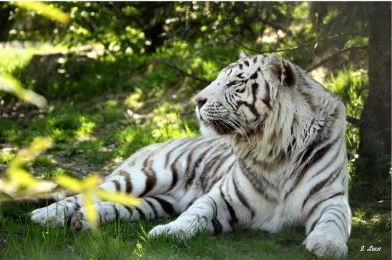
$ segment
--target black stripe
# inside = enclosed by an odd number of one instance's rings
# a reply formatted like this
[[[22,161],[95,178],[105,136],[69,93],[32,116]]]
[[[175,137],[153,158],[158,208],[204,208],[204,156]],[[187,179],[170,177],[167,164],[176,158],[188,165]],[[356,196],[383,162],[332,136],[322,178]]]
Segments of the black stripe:
[[[271,101],[270,92],[270,88],[268,83],[265,79],[264,81],[265,85],[266,95],[262,100],[263,103],[271,110],[272,110],[271,102],[269,101]]]
[[[102,216],[100,212],[98,211],[97,211],[99,218],[99,223],[103,223],[102,220]]]
[[[270,98],[270,88],[269,83],[265,80],[264,80],[266,92],[266,94],[268,98],[269,100]]]
[[[209,145],[208,147],[200,156],[192,166],[191,174],[190,174],[185,186],[187,188],[190,186],[195,178],[196,173],[196,169],[202,161],[209,150]],[[192,162],[191,158],[193,154],[196,149],[200,149],[200,147],[196,146],[193,148],[192,148],[188,154],[186,161],[187,162],[187,166],[185,171],[185,175],[188,175],[188,172]]]
[[[314,205],[313,206],[308,212],[308,214],[306,216],[306,221],[311,216],[318,206],[324,202],[337,196],[341,196],[344,195],[344,192],[339,192],[337,193],[336,193],[325,199],[319,201]]]
[[[331,214],[342,223],[343,228],[344,227],[346,226],[346,222],[344,218],[343,219],[337,214],[334,212],[328,211],[325,213],[326,215],[326,213]],[[346,233],[345,231],[344,233]]]
[[[239,81],[233,81],[228,83],[227,82],[226,86],[229,87],[233,86],[239,83]]]
[[[140,197],[142,197],[146,195],[146,194],[152,190],[156,183],[156,178],[155,173],[146,174],[147,179],[146,180],[145,187],[144,191],[140,194]]]
[[[247,66],[249,66],[249,62],[246,60],[245,59],[244,64]]]
[[[174,163],[173,163],[170,168],[172,173],[172,181],[168,191],[172,190],[176,185],[178,181],[178,173],[177,168],[176,168]]]
[[[209,197],[208,197],[212,203],[213,215],[211,219],[211,222],[214,230],[214,234],[218,234],[222,233],[222,226],[218,219],[217,218],[217,205],[213,198]]]
[[[170,168],[173,175],[172,182],[170,186],[168,191],[172,190],[176,185],[178,181],[178,171],[176,167],[176,164],[180,157],[183,156],[185,151],[181,152],[180,153],[171,163],[171,164]],[[192,144],[192,145],[197,144],[196,146],[197,148],[200,143],[204,143],[206,141],[202,139],[204,138],[196,138],[191,140],[195,140]],[[200,139],[202,142],[199,143]],[[171,151],[170,151],[171,153],[174,149]],[[176,147],[175,149],[177,149]],[[166,166],[167,168],[167,165]]]
[[[207,174],[210,170],[211,168],[219,159],[218,157],[222,155],[219,153],[217,154],[208,160],[200,175],[200,181],[202,189],[205,190],[206,186],[207,186],[208,182],[206,182]],[[215,149],[211,150],[210,151],[210,156],[217,152],[218,150],[222,148],[222,146],[225,146],[225,144],[219,144]]]
[[[146,219],[146,217],[142,210],[139,208],[135,208],[139,214],[140,219]]]
[[[225,172],[230,173],[232,169],[236,164],[237,162],[237,159],[233,159],[235,160],[227,167],[227,171]]]
[[[223,183],[222,183],[219,189],[220,189],[220,194],[226,205],[229,211],[230,216],[230,220],[229,223],[232,228],[234,224],[238,223],[238,220],[235,211],[228,201],[226,200],[222,190],[222,187]]]
[[[241,170],[253,180],[264,187],[267,188],[273,189],[274,191],[278,191],[278,187],[273,183],[271,182],[266,178],[262,175],[255,172],[247,167],[244,162],[240,161],[239,164]],[[256,164],[261,163],[260,161],[256,160],[254,160],[255,165]],[[249,155],[245,156],[248,157]]]
[[[146,177],[145,187],[144,191],[140,194],[140,197],[142,197],[149,193],[154,187],[156,183],[156,174],[152,167],[153,162],[153,158],[156,153],[156,151],[152,151],[144,161],[142,171],[145,173]]]
[[[340,138],[340,136],[339,136],[329,143],[325,145],[313,153],[313,152],[316,148],[320,146],[321,141],[314,141],[303,154],[301,161],[299,165],[302,169],[301,170],[295,179],[291,189],[286,193],[284,199],[287,199],[288,195],[294,190],[303,178],[304,177],[306,172],[323,157]],[[295,173],[299,171],[295,170],[292,172]]]
[[[309,198],[321,190],[325,185],[328,182],[334,177],[334,179],[338,176],[337,172],[341,172],[342,166],[337,169],[333,171],[332,172],[329,176],[325,178],[314,186],[310,191],[307,196],[302,205],[302,209],[303,209],[305,205]]]
[[[115,219],[117,222],[119,218],[119,214],[118,210],[114,204],[113,203],[112,207],[115,214]]]
[[[165,164],[164,168],[167,168],[169,163],[171,154],[176,150],[180,149],[180,147],[181,147],[188,144],[189,142],[193,143],[197,142],[200,138],[191,138],[187,139],[181,139],[182,143],[175,147],[166,154],[165,159]],[[178,157],[177,158],[178,160]]]
[[[244,101],[238,101],[237,103],[238,107],[242,106],[243,105],[249,108],[249,109],[252,113],[254,116],[258,118],[259,116],[259,114],[256,109],[253,105],[254,104],[249,104],[248,102]]]
[[[257,79],[258,75],[257,76],[257,71],[255,72],[251,75],[249,79],[253,79],[251,80]]]
[[[131,194],[132,190],[132,183],[130,179],[130,175],[129,173],[125,171],[121,171],[121,172],[124,177],[124,179],[126,187],[125,192],[129,194]]]
[[[165,200],[158,197],[152,197],[151,195],[151,198],[155,199],[161,206],[163,210],[164,210],[167,215],[171,216],[175,214],[175,211],[172,205],[172,204]]]
[[[273,203],[277,203],[277,199],[273,197],[266,191],[265,182],[262,181],[258,178],[252,173],[246,170],[240,163],[240,167],[242,171],[242,172],[252,184],[252,185],[259,194],[263,196],[266,200]]]
[[[340,213],[346,223],[346,216],[341,210],[340,212],[341,208],[335,207],[334,207],[331,206],[324,209],[326,211],[334,210],[336,212]],[[331,211],[330,213],[332,213]]]
[[[129,219],[131,219],[133,215],[133,213],[132,208],[128,207],[129,206],[124,206],[124,207],[128,212],[130,214]]]
[[[230,101],[228,97],[229,93],[227,91],[225,94],[225,99],[228,105],[230,105],[230,107],[234,110],[236,110],[235,104],[234,106],[231,101]]]
[[[336,161],[338,157],[340,154],[341,149],[343,142],[341,142],[340,141],[339,146],[336,150],[336,151],[335,155],[327,162],[323,164],[325,164],[323,168],[322,166],[322,170],[321,168],[317,173],[313,175],[310,179],[311,180],[319,174],[323,172],[327,169],[328,166],[333,165]],[[343,167],[342,165],[341,169]]]
[[[333,223],[337,226],[340,231],[340,232],[345,234],[346,232],[345,233],[335,220],[329,219],[331,220],[328,220],[324,222],[325,224],[333,222],[331,223]]]
[[[215,218],[212,218],[211,221],[214,231],[215,236],[216,235],[222,233],[222,226],[220,222]]]
[[[229,93],[229,99],[232,105],[233,108],[234,106],[233,110],[235,111],[239,108],[238,107],[235,95],[233,93]]]
[[[211,167],[209,170],[210,176],[212,173],[213,178],[210,178],[203,189],[208,190],[214,186],[222,177],[222,174],[218,174],[221,167],[226,161],[227,159],[228,158],[233,155],[231,152],[229,153],[223,157],[218,158],[211,166]],[[232,163],[228,169],[234,165]],[[206,178],[208,173],[206,173],[205,176]]]
[[[219,158],[219,164],[216,164],[218,165],[214,167],[216,168],[211,168],[211,172],[214,174],[218,173],[223,164],[226,163],[227,159],[232,156],[234,155],[232,154],[234,153],[230,152],[227,155],[223,155],[225,156]]]
[[[257,119],[258,117],[259,119],[260,115],[257,110],[255,106],[256,100],[257,102],[256,94],[257,94],[256,92],[259,85],[257,84],[259,83],[254,83],[251,85],[252,89],[253,100],[250,104],[244,101],[238,101],[237,103],[239,107],[242,105],[243,105],[247,106],[252,113]]]
[[[253,210],[249,204],[249,203],[243,193],[239,190],[238,185],[236,181],[233,176],[233,178],[232,179],[235,191],[237,196],[242,204],[249,210],[251,214],[251,215],[252,220],[255,214],[254,210]]]
[[[112,180],[112,184],[113,183],[115,187],[115,191],[121,191],[121,186],[118,180]]]
[[[159,215],[155,208],[154,204],[150,201],[146,199],[145,200],[145,201],[150,207],[153,211],[154,215],[155,218],[159,217]]]

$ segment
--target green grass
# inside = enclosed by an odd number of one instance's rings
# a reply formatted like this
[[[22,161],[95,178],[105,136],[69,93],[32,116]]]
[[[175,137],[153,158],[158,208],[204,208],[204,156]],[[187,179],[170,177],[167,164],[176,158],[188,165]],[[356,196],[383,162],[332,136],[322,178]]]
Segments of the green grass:
[[[0,246],[1,250],[0,259],[100,259],[104,260],[111,259],[231,259],[288,259],[298,259],[303,260],[316,258],[305,250],[301,243],[305,238],[302,228],[290,228],[273,235],[260,231],[238,231],[233,233],[214,236],[205,234],[200,234],[189,240],[180,240],[168,237],[162,237],[155,239],[148,239],[146,234],[155,224],[167,222],[168,220],[134,223],[119,221],[101,226],[95,233],[87,232],[73,232],[66,228],[52,228],[42,227],[30,222],[27,212],[33,209],[33,205],[21,205],[3,204],[1,208],[2,216],[0,223]],[[390,254],[389,243],[389,234],[390,226],[388,218],[380,218],[375,222],[365,218],[359,222],[355,222],[352,236],[349,242],[349,255],[346,259],[389,259]],[[368,246],[373,245],[382,247],[381,252],[359,252],[362,245]]]
[[[98,80],[92,71],[87,69],[81,80],[63,83],[66,98],[55,96],[57,90],[49,96],[57,97],[49,100],[50,107],[44,111],[39,111],[30,107],[19,109],[18,114],[24,113],[24,117],[2,118],[0,124],[0,169],[4,169],[9,161],[13,158],[18,150],[26,146],[37,136],[48,136],[54,140],[54,145],[30,163],[27,167],[32,174],[45,178],[64,172],[79,176],[93,171],[104,174],[109,172],[131,154],[141,147],[173,138],[197,135],[197,123],[192,113],[182,113],[193,110],[190,101],[189,85],[196,87],[186,79],[179,78],[175,71],[166,69],[161,65],[151,66],[145,74],[134,74],[129,78],[130,72],[121,75],[121,70],[124,66],[124,61],[113,61],[109,59],[96,65],[103,81]],[[49,228],[36,225],[29,220],[28,213],[35,207],[31,205],[17,205],[8,203],[0,205],[0,259],[176,259],[288,259],[316,259],[301,244],[305,237],[303,228],[290,228],[273,235],[264,232],[242,231],[217,236],[200,234],[189,240],[179,240],[165,237],[149,240],[145,234],[155,225],[169,220],[133,223],[125,222],[116,222],[102,225],[96,233],[85,232],[75,233],[66,228]],[[354,220],[352,235],[348,243],[349,249],[348,259],[390,259],[390,207],[377,204],[365,204],[359,201],[352,201]],[[14,63],[0,62],[0,67],[15,76],[31,56],[31,52],[26,52],[25,56],[21,55]],[[361,246],[368,246],[382,247],[380,252],[360,252]],[[118,89],[108,87],[117,84],[124,85]],[[205,71],[209,71],[208,62],[203,67]],[[87,89],[82,88],[86,84],[91,84]],[[132,113],[126,114],[127,109],[131,109]],[[118,75],[111,73],[119,69]],[[205,74],[205,79],[213,76]],[[195,59],[194,63],[203,61]]]

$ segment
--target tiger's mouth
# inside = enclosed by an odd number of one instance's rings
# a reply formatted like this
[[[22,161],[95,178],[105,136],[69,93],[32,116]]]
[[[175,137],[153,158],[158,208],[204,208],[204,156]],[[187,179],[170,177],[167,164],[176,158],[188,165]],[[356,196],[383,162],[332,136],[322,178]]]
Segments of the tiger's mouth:
[[[200,110],[197,106],[196,108],[196,114],[197,118],[202,125],[206,128],[219,135],[227,135],[233,133],[236,129],[234,125],[229,123],[231,121],[223,117],[221,118],[215,118],[210,115],[201,115]]]
[[[213,129],[217,134],[222,135],[227,135],[232,133],[236,130],[235,129],[234,127],[223,120],[219,119],[209,120],[205,120],[201,119],[206,126]]]

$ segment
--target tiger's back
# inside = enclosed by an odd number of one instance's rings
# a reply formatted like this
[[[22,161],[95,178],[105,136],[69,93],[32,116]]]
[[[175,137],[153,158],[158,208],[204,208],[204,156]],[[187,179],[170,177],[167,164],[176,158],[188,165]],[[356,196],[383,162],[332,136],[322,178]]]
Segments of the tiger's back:
[[[140,197],[150,195],[165,194],[174,198],[176,202],[175,209],[177,213],[183,212],[193,201],[202,195],[208,193],[215,184],[220,181],[223,176],[230,174],[237,162],[236,158],[229,144],[220,137],[206,137],[202,136],[193,138],[184,138],[174,139],[167,142],[150,145],[141,149],[132,155],[105,179],[106,185],[113,185],[116,190],[131,193]],[[125,189],[131,185],[136,190]],[[131,178],[123,178],[124,175],[129,175]]]

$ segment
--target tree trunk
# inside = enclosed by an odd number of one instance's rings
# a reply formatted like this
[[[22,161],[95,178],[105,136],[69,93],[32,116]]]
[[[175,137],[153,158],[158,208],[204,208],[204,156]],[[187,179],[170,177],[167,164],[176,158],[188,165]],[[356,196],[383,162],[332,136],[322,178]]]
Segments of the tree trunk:
[[[362,180],[365,180],[368,200],[380,199],[384,195],[390,193],[390,178],[389,174],[391,158],[391,3],[386,2],[380,3],[369,3],[369,78],[370,87],[368,96],[365,102],[361,118],[360,133],[360,140],[358,168]]]

